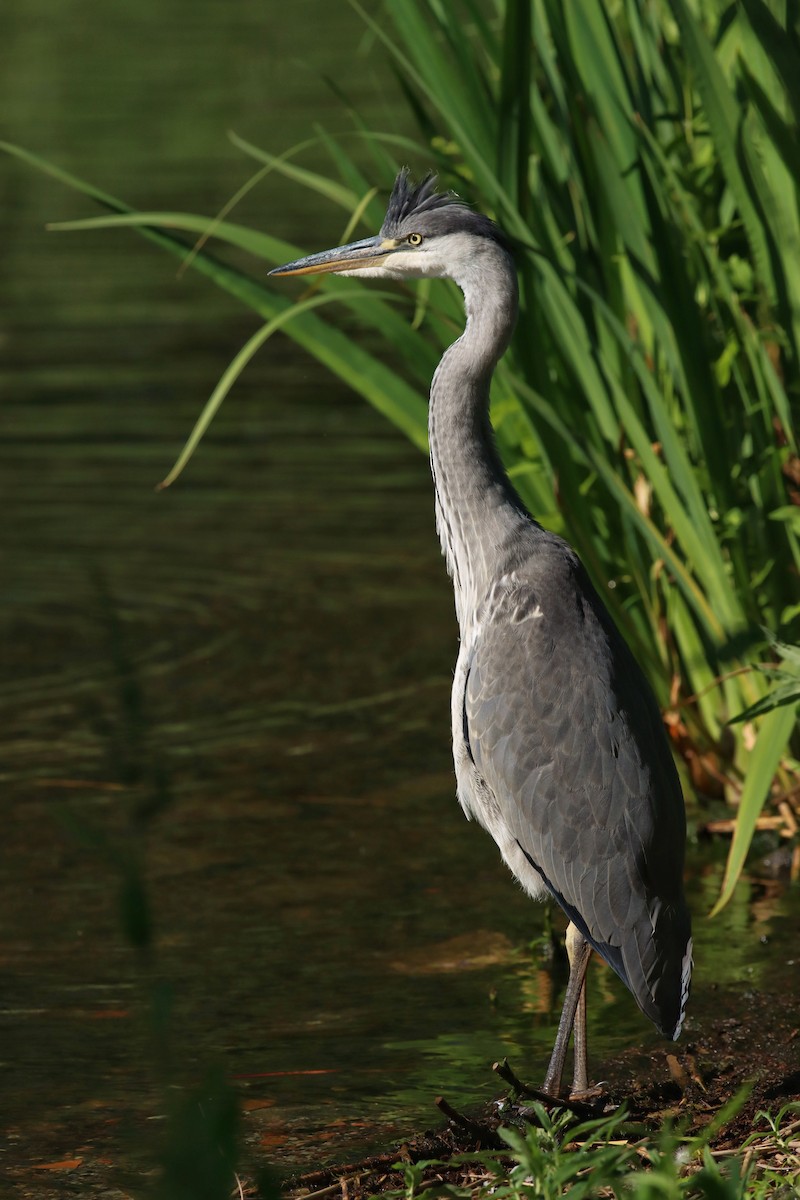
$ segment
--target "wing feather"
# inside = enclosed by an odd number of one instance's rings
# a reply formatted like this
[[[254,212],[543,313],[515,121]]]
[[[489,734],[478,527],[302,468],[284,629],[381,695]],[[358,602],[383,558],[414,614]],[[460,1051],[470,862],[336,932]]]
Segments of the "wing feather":
[[[654,697],[573,552],[554,539],[553,549],[522,564],[494,586],[480,619],[480,630],[471,653],[464,697],[464,725],[476,771],[492,793],[504,824],[504,837],[514,839],[561,905],[625,981],[645,1013],[670,1037],[679,1028],[685,996],[685,966],[690,929],[682,888],[685,823],[682,794]]]

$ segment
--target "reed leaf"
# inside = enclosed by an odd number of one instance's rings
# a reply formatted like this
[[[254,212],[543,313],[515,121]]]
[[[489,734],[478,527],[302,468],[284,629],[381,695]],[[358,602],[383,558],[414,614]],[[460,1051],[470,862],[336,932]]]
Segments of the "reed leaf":
[[[710,914],[715,915],[728,903],[742,871],[758,818],[762,810],[774,777],[785,751],[786,744],[796,725],[796,713],[793,705],[776,708],[763,717],[748,766],[748,771],[740,798],[735,828],[720,895]]]

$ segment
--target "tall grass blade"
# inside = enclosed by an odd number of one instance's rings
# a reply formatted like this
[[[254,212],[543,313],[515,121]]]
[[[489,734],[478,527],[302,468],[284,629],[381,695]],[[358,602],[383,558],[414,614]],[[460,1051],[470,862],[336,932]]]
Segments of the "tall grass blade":
[[[709,41],[686,0],[669,0],[681,32],[682,42],[692,66],[714,142],[736,205],[741,217],[758,273],[768,287],[773,299],[776,295],[765,228],[752,199],[751,192],[742,169],[741,154],[741,141],[743,137],[743,115],[729,87]]]
[[[776,708],[763,718],[750,759],[737,813],[736,825],[729,853],[720,895],[710,914],[716,916],[730,899],[742,870],[755,828],[773,779],[781,761],[788,740],[796,724],[796,714],[793,706]]]
[[[187,465],[229,391],[253,356],[274,333],[299,316],[314,309],[337,300],[337,295],[316,295],[295,304],[268,322],[252,336],[239,351],[224,373],[203,409],[174,465],[162,481],[156,485],[156,490],[163,490],[175,482]],[[359,300],[364,301],[368,297],[360,295]]]

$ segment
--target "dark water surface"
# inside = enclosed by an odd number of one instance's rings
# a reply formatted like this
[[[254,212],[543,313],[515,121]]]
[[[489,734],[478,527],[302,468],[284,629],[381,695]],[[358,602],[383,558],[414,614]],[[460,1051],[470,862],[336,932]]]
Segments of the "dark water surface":
[[[403,439],[286,341],[272,340],[240,380],[184,479],[166,495],[154,492],[219,375],[257,322],[209,285],[126,233],[44,235],[44,221],[92,213],[87,203],[14,162],[2,161],[1,428],[3,845],[0,1021],[5,1170],[24,1194],[91,1195],[148,1166],[160,1132],[162,1068],[147,1016],[160,980],[173,989],[170,1078],[195,1082],[214,1061],[235,1081],[244,1105],[248,1159],[305,1167],[362,1152],[434,1122],[433,1095],[468,1103],[493,1094],[489,1063],[504,1054],[530,1076],[543,1073],[563,984],[527,945],[542,929],[542,914],[518,893],[487,837],[464,821],[453,797],[447,703],[456,640],[451,597],[434,534],[427,463]],[[134,9],[49,0],[12,0],[0,13],[2,133],[142,207],[215,211],[251,172],[223,136],[228,127],[276,152],[307,135],[316,119],[347,129],[319,73],[334,75],[389,128],[397,115],[375,82],[382,60],[358,54],[364,33],[348,5],[317,0],[294,4],[139,3]],[[689,889],[697,921],[697,982],[688,1032],[721,1002],[749,988],[798,987],[797,893],[747,880],[721,919],[704,921],[721,881],[719,854],[694,851]],[[313,249],[338,238],[345,218],[275,176],[251,198],[240,217]],[[609,1061],[634,1043],[645,1055],[665,1049],[608,971],[597,966],[589,982],[594,1061]],[[144,876],[156,921],[152,962],[134,953],[121,930],[120,880]],[[136,823],[159,771],[168,778],[169,804]]]

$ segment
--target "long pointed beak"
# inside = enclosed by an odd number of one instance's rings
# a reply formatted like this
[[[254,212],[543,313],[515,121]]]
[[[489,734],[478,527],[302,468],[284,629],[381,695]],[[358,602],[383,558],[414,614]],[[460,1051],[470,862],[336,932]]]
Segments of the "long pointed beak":
[[[269,276],[281,276],[352,271],[371,266],[380,265],[385,258],[395,247],[394,241],[376,236],[325,251],[299,259],[269,271]]]

